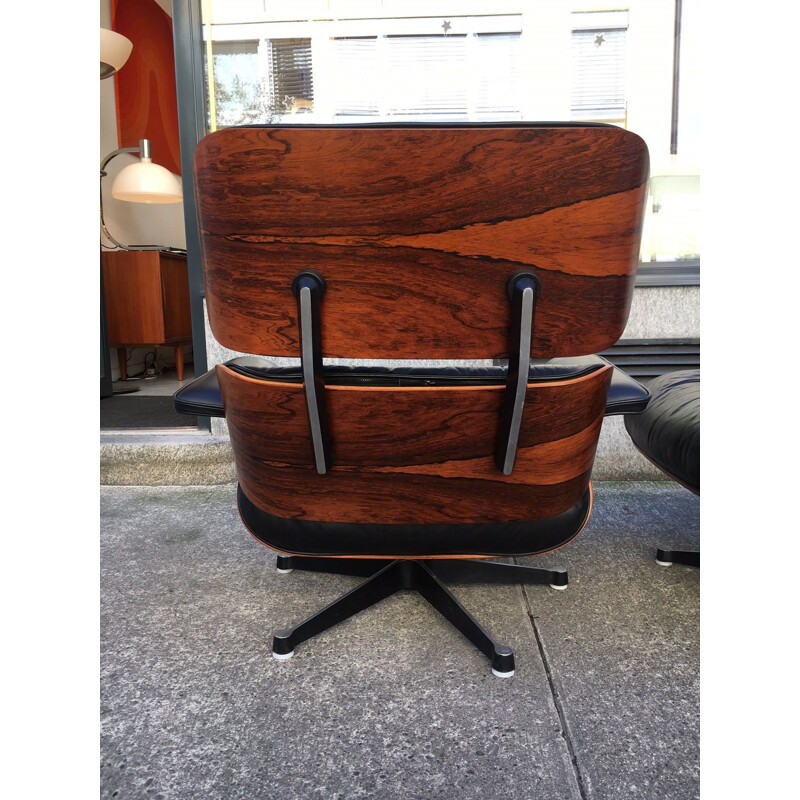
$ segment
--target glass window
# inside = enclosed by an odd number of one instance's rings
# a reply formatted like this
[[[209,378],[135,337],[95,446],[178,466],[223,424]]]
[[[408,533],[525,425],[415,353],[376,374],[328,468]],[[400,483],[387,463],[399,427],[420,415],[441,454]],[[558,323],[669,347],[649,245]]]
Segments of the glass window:
[[[335,38],[332,58],[334,79],[331,83],[331,88],[335,118],[347,118],[343,121],[353,122],[363,118],[368,121],[379,116],[383,86],[383,80],[376,72],[378,60],[377,51],[377,37],[351,38]]]
[[[612,12],[580,12],[572,14],[572,58],[573,78],[571,98],[571,119],[578,121],[602,121],[625,125],[626,117],[627,56],[626,45],[627,11]]]
[[[213,85],[209,85],[207,80],[209,99],[209,113],[214,122],[213,127],[224,127],[233,125],[259,122],[266,117],[265,93],[264,88],[265,82],[261,75],[258,60],[258,41],[245,41],[221,42],[214,48],[212,69]]]
[[[432,121],[446,119],[467,119],[467,41],[465,36],[438,36],[388,36],[384,50],[389,74],[396,77],[385,86],[385,115],[394,119],[412,119],[426,118]]]
[[[521,66],[521,38],[519,33],[487,33],[475,35],[475,59],[479,69],[476,75],[474,118],[483,121],[510,119],[520,119],[522,110],[523,88]]]
[[[334,116],[348,121],[415,120],[426,119],[438,121],[519,119],[521,112],[520,62],[519,33],[507,34],[490,34],[336,38],[332,55],[333,79],[330,90],[334,100]]]
[[[309,38],[297,39],[272,39],[266,41],[268,52],[270,95],[273,107],[285,113],[309,112],[313,111],[314,90],[313,85],[311,43]]]

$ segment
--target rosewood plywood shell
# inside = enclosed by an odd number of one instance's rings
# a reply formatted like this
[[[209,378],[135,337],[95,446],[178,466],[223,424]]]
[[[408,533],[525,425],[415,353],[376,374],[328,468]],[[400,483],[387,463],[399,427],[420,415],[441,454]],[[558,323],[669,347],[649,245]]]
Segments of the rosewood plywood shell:
[[[604,350],[618,340],[627,320],[638,257],[648,169],[647,148],[639,136],[613,126],[525,126],[491,127],[250,127],[219,130],[200,141],[195,156],[195,182],[209,316],[215,338],[231,349],[262,355],[299,356],[296,303],[290,289],[293,277],[304,268],[322,272],[328,285],[321,310],[324,356],[359,358],[487,358],[507,354],[510,305],[504,289],[508,276],[519,269],[532,269],[541,279],[532,350],[533,357],[584,355]]]
[[[322,476],[315,471],[303,385],[261,381],[239,375],[220,364],[217,369],[241,487],[250,500],[265,511],[279,517],[333,522],[410,523],[496,522],[548,518],[573,506],[587,490],[612,371],[610,366],[574,381],[529,385],[514,472],[505,477],[493,464],[504,387],[326,387],[334,460],[333,470]]]

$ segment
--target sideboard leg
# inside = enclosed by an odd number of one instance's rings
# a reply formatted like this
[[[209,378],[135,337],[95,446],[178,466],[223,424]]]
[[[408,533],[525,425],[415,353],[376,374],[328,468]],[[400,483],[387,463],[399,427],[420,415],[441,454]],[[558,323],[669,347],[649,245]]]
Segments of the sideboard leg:
[[[127,349],[123,347],[118,347],[117,350],[118,364],[120,375],[120,380],[124,381],[127,380],[127,371],[126,367],[127,363]]]
[[[175,346],[175,354],[178,381],[183,381],[184,377],[184,349],[182,343]]]

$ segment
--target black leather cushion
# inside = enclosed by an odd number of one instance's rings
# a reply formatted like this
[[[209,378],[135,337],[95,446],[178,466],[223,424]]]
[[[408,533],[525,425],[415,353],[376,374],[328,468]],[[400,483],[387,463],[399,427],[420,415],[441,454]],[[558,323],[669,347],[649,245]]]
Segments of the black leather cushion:
[[[337,366],[329,365],[324,368],[325,382],[331,385],[436,386],[449,385],[492,384],[501,385],[506,383],[507,370],[506,366],[476,367],[389,367]],[[179,390],[173,397],[176,411],[187,414],[224,417],[224,410],[215,370],[212,370]],[[597,356],[557,359],[532,364],[529,371],[529,382],[559,381],[579,377],[591,373],[607,364],[606,360]],[[649,397],[647,390],[619,369],[615,367],[607,400],[606,415],[640,412],[645,408]],[[301,366],[275,367],[257,357],[245,356],[228,361],[225,365],[241,374],[258,379],[286,382],[302,382]]]
[[[615,365],[607,397],[605,416],[624,414],[639,414],[645,410],[650,400],[650,391],[621,369]]]
[[[504,384],[507,376],[507,366],[474,366],[408,367],[328,365],[324,367],[325,383],[333,385],[434,386],[481,384]],[[608,362],[599,357],[592,357],[553,359],[530,364],[529,381],[556,381],[579,377],[595,371]],[[284,367],[265,366],[263,360],[253,357],[240,357],[225,364],[234,371],[256,379],[299,383],[303,380],[300,365]]]
[[[644,413],[625,417],[625,426],[635,445],[645,456],[668,475],[695,493],[700,494],[700,369],[668,373],[651,382],[649,387],[652,397]]]
[[[173,396],[173,401],[176,412],[186,414],[214,417],[225,417],[224,407],[215,369],[211,370],[180,389]]]
[[[250,532],[263,543],[282,552],[304,556],[360,556],[385,557],[400,556],[417,557],[471,555],[494,556],[516,556],[542,554],[566,544],[580,532],[588,519],[591,508],[591,488],[576,505],[559,515],[548,519],[514,522],[447,524],[381,524],[324,522],[275,517],[256,507],[238,486],[238,505],[242,520]]]

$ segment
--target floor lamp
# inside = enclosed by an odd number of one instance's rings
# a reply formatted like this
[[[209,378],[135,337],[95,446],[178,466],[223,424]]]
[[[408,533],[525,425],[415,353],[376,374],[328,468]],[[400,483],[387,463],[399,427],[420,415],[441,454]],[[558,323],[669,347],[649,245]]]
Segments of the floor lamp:
[[[112,159],[124,153],[139,153],[140,160],[123,168],[112,183],[112,197],[121,200],[149,204],[165,204],[182,202],[183,197],[181,183],[169,170],[152,162],[151,142],[147,139],[141,139],[138,147],[119,148],[113,151],[104,158],[100,166],[100,218],[103,235],[114,244],[116,248],[124,250],[172,250],[176,249],[159,245],[126,245],[120,242],[109,232],[104,220],[102,190],[102,179],[107,176],[106,167]]]

